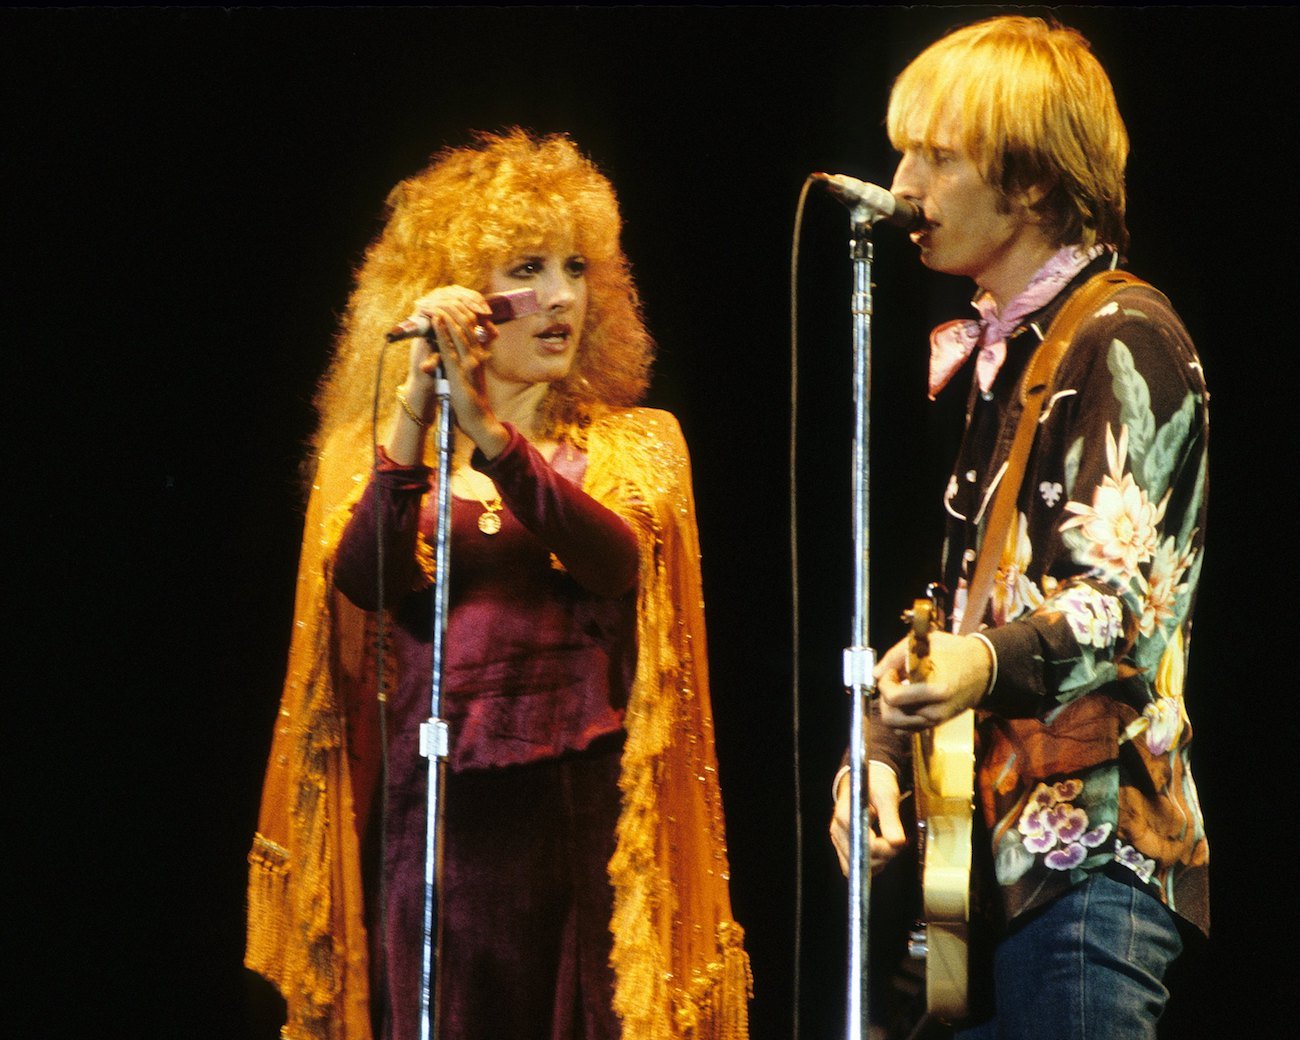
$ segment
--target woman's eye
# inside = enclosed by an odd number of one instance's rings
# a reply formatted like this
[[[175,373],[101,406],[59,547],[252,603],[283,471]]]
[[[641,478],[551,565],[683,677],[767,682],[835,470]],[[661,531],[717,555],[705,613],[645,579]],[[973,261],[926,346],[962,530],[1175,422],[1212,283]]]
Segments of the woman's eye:
[[[587,271],[588,263],[585,258],[575,257],[568,260],[566,264],[566,270],[572,276],[577,277],[581,277],[585,275]]]
[[[519,264],[510,271],[511,276],[516,277],[529,277],[535,275],[541,271],[541,263],[532,259]]]

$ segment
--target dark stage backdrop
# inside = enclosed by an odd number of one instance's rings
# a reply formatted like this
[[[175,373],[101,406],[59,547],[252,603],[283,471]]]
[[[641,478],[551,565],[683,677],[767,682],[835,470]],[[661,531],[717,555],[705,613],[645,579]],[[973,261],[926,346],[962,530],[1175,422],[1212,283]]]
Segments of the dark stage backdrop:
[[[789,251],[797,194],[808,172],[829,169],[887,183],[894,168],[881,123],[889,83],[911,56],[946,29],[998,10],[970,7],[658,8],[4,10],[0,15],[4,134],[3,365],[11,475],[5,504],[8,698],[8,931],[20,944],[0,1030],[21,1037],[256,1038],[275,1035],[267,992],[241,969],[244,865],[288,642],[302,503],[298,466],[313,420],[311,400],[356,265],[391,185],[470,130],[515,124],[571,134],[609,173],[622,196],[627,242],[661,353],[650,403],[678,414],[694,452],[717,720],[737,916],[747,928],[755,975],[754,1037],[791,1036],[795,854],[787,479]],[[1113,77],[1131,132],[1131,266],[1169,293],[1199,344],[1214,395],[1213,512],[1189,679],[1196,765],[1213,843],[1216,935],[1181,964],[1165,1036],[1255,1035],[1295,966],[1289,912],[1294,857],[1291,521],[1297,441],[1287,413],[1295,336],[1283,259],[1294,250],[1295,9],[1059,9],[1088,36]],[[845,211],[821,194],[809,202],[801,284],[802,770],[805,831],[803,1036],[842,1035],[845,889],[824,836],[830,786],[850,712],[838,675],[850,617],[848,266]],[[935,572],[940,496],[959,421],[957,402],[924,403],[925,332],[963,309],[968,286],[924,271],[901,235],[877,233],[872,635],[881,649],[900,635],[896,614]]]

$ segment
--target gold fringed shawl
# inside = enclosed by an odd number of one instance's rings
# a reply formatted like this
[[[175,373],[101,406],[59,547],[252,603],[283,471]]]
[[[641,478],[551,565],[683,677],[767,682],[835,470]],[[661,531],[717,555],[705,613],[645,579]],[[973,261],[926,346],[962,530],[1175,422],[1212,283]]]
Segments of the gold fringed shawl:
[[[352,446],[370,439],[352,431],[332,439],[321,455],[308,506],[298,574],[288,668],[268,762],[257,831],[250,854],[245,965],[270,980],[286,1000],[287,1018],[281,1035],[288,1040],[370,1040],[367,942],[364,925],[359,842],[356,833],[343,700],[347,682],[374,687],[365,672],[374,658],[367,650],[367,616],[334,591],[328,571],[350,507],[359,497],[370,474]]]
[[[623,809],[609,871],[614,891],[613,946],[615,1009],[622,1019],[624,1040],[746,1040],[750,972],[741,929],[731,917],[726,847],[712,729],[698,545],[688,455],[676,420],[665,412],[632,409],[605,413],[573,437],[589,454],[585,490],[633,524],[641,549],[637,670],[626,716],[627,737],[622,766]],[[290,662],[266,778],[258,830],[250,856],[247,965],[275,983],[287,1002],[288,1018],[283,1035],[291,1040],[370,1040],[366,941],[341,685],[369,685],[366,616],[332,591],[327,570],[343,525],[369,474],[356,468],[355,436],[342,436],[325,449],[310,503],[300,565]]]
[[[626,714],[627,736],[622,765],[623,808],[617,829],[617,846],[608,870],[614,889],[612,960],[616,976],[614,1006],[623,1023],[623,1040],[745,1040],[751,979],[741,929],[731,917],[728,865],[709,694],[700,558],[688,454],[676,419],[664,412],[636,409],[604,414],[588,430],[586,491],[599,501],[621,513],[637,533],[641,548],[638,602],[638,664]]]

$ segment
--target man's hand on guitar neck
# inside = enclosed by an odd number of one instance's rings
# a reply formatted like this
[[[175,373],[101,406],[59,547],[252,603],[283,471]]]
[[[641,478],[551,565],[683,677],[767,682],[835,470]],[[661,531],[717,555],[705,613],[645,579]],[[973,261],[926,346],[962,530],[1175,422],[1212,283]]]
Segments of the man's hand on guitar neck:
[[[872,826],[868,832],[868,850],[871,873],[877,872],[907,844],[907,838],[899,816],[900,790],[897,776],[892,768],[882,762],[868,761],[867,790]],[[836,786],[835,808],[829,830],[842,872],[847,876],[849,867],[849,831],[851,815],[850,780],[846,769],[841,774]]]
[[[896,729],[913,732],[933,727],[977,706],[992,686],[996,665],[991,647],[985,640],[976,636],[961,636],[943,632],[930,633],[929,659],[932,664],[932,672],[926,682],[908,682],[908,639],[898,642],[881,658],[874,672],[880,697],[880,717],[884,723]]]

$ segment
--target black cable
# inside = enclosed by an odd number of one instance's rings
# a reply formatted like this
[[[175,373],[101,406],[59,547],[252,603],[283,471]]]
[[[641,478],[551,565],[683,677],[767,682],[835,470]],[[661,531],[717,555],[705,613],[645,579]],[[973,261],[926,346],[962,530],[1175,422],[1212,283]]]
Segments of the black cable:
[[[385,528],[383,503],[375,502],[373,510],[376,534],[376,592],[377,596],[375,661],[376,695],[381,765],[380,776],[381,794],[377,860],[380,970],[377,977],[386,978],[387,923],[388,911],[386,863],[387,828],[389,812],[389,759],[386,681],[387,632],[386,627]],[[380,350],[376,371],[371,423],[372,441],[372,496],[379,493],[379,425],[382,378],[388,345],[386,341]],[[387,987],[379,998],[380,1003],[386,1001]]]
[[[790,308],[791,312],[789,377],[790,395],[789,456],[790,568],[792,615],[792,700],[794,815],[795,842],[794,959],[792,987],[793,1013],[792,1040],[799,1040],[800,1026],[804,871],[802,794],[800,745],[801,741],[800,686],[801,659],[800,648],[801,635],[799,587],[797,460],[798,384],[798,258],[803,216],[807,195],[814,181],[811,176],[805,180],[798,199],[791,248],[790,281]]]

